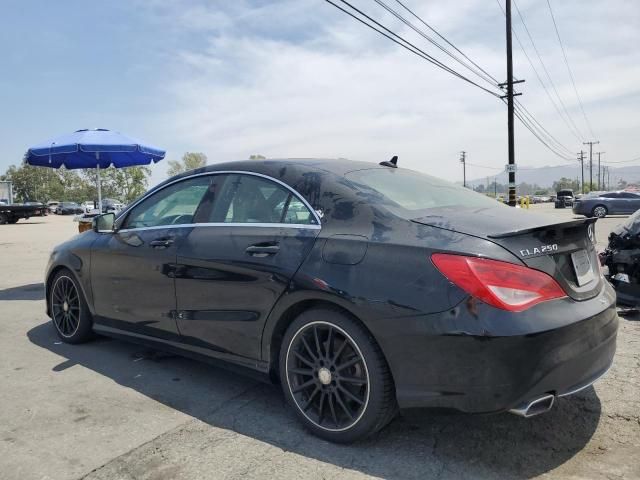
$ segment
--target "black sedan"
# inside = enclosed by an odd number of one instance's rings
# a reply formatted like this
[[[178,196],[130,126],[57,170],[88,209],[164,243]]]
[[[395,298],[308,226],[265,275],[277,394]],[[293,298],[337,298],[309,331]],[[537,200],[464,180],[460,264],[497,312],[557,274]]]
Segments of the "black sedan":
[[[55,214],[64,215],[79,214],[84,213],[84,208],[80,205],[74,202],[61,202],[56,208]]]
[[[590,217],[595,217],[602,218],[608,215],[617,215],[615,214],[629,215],[640,209],[640,194],[632,192],[621,191],[619,192],[608,192],[594,195],[584,196],[575,201],[572,209],[573,213]]]
[[[484,196],[424,174],[399,168],[392,161],[375,164],[342,160],[275,160],[224,163],[185,173],[160,184],[116,216],[107,213],[95,218],[94,228],[53,249],[46,275],[47,311],[60,338],[67,343],[85,342],[95,332],[255,372],[280,384],[295,414],[313,433],[332,441],[349,442],[377,431],[390,421],[401,407],[446,407],[468,412],[510,412],[527,417],[549,410],[555,399],[588,387],[610,367],[614,355],[617,327],[614,292],[599,272],[592,219],[550,225],[548,218],[506,207]]]

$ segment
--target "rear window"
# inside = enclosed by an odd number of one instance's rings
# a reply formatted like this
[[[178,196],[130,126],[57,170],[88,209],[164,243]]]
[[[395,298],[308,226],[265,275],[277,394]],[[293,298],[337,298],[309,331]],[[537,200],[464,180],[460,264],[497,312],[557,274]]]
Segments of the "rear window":
[[[504,205],[491,198],[468,189],[434,177],[414,171],[403,169],[376,169],[360,170],[349,172],[345,175],[361,193],[367,195],[367,200],[372,203],[383,204],[387,206],[396,207],[411,211],[416,211],[433,208],[452,207],[490,208]]]

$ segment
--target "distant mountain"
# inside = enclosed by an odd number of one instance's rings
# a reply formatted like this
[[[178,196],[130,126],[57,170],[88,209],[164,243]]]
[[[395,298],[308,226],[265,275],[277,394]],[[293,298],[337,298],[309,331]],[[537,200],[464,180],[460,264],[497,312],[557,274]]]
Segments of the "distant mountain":
[[[563,177],[573,179],[580,178],[581,175],[578,163],[575,167],[569,166],[553,167],[555,166],[547,166],[535,168],[531,167],[523,167],[518,170],[516,174],[516,182],[519,184],[523,182],[530,184],[536,184],[542,187],[547,188],[552,186],[553,182]],[[624,180],[628,183],[640,183],[640,166],[626,166],[616,168],[610,167],[610,179],[613,190],[620,179]],[[492,183],[496,173],[488,170],[489,174],[485,177],[467,181],[467,184],[474,187],[481,184],[487,185],[487,176]],[[497,183],[507,183],[507,176],[506,172],[502,172],[497,175]],[[589,183],[589,169],[585,163],[585,182]],[[597,165],[594,165],[593,176],[593,182],[597,183]]]

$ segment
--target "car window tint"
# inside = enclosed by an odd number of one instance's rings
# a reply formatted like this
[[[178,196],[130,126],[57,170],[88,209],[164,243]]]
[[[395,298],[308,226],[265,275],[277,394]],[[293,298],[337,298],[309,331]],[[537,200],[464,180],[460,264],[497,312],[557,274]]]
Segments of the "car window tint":
[[[287,189],[270,180],[255,176],[239,174],[226,175],[218,193],[210,217],[210,221],[216,223],[301,223],[306,224],[315,223],[315,220],[306,206]]]
[[[620,192],[620,197],[625,198],[632,199],[636,199],[640,198],[639,196],[633,193],[627,192],[622,192],[621,194]]]
[[[606,198],[619,198],[619,194],[617,193],[609,193],[601,195],[601,197]]]
[[[212,179],[208,176],[203,176],[182,181],[169,186],[155,193],[133,208],[127,217],[123,228],[138,228],[193,223],[194,216],[203,197],[208,190]]]
[[[316,224],[315,218],[309,210],[300,199],[292,196],[289,202],[284,219],[284,223],[301,224]]]
[[[400,207],[405,210],[414,211],[432,208],[457,206],[474,207],[499,207],[504,205],[491,198],[468,189],[422,173],[404,169],[380,168],[349,171],[345,176],[359,192],[363,199],[371,203],[384,205],[390,207]]]

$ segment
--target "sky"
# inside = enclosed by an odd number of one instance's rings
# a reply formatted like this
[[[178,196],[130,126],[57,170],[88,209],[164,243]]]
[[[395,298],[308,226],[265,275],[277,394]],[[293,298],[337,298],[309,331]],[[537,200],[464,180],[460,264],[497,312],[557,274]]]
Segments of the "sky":
[[[297,157],[339,157],[376,162],[398,155],[400,165],[459,182],[462,177],[459,151],[466,150],[468,179],[499,174],[507,162],[506,107],[499,99],[439,69],[381,37],[322,0],[245,1],[185,0],[117,0],[103,1],[55,0],[2,0],[0,38],[0,173],[12,164],[19,164],[26,149],[32,144],[82,128],[100,127],[116,130],[167,150],[167,159],[179,159],[185,151],[205,152],[210,163],[245,159],[253,153],[272,158]],[[550,0],[592,135],[583,116],[560,50],[546,0],[518,0],[517,5],[570,119],[560,117],[514,38],[514,76],[527,80],[518,86],[519,100],[547,131],[572,152],[588,148],[579,141],[599,140],[593,151],[604,150],[603,161],[625,161],[640,157],[640,4],[634,0]],[[404,0],[405,4],[496,79],[506,78],[504,17],[497,0]],[[553,155],[520,125],[516,123],[516,161],[520,167],[561,165],[573,162]],[[352,0],[355,5],[442,61],[448,57],[379,7],[374,0]],[[551,88],[515,9],[514,28],[547,87]],[[152,185],[166,178],[166,159],[153,167]],[[395,9],[401,8],[395,0],[384,0]],[[448,64],[471,77],[459,64]],[[573,121],[578,134],[566,124]]]

